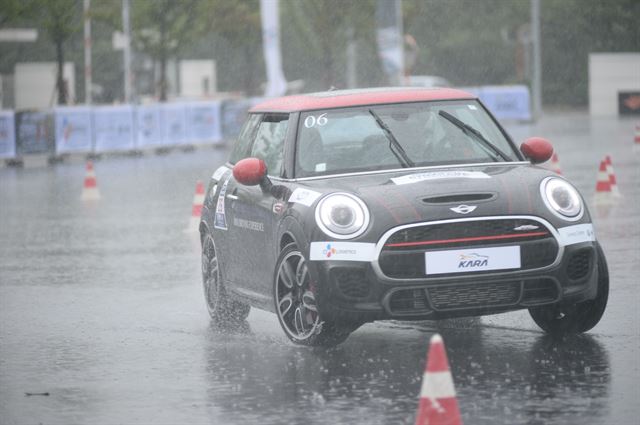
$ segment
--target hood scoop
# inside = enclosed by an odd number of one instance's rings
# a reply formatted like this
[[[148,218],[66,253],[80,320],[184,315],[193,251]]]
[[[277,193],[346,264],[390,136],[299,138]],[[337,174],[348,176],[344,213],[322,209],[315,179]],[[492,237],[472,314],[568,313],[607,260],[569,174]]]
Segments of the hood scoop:
[[[455,203],[478,202],[487,201],[492,200],[496,198],[496,193],[465,193],[463,194],[453,194],[430,197],[421,199],[423,202],[429,204],[444,204]]]

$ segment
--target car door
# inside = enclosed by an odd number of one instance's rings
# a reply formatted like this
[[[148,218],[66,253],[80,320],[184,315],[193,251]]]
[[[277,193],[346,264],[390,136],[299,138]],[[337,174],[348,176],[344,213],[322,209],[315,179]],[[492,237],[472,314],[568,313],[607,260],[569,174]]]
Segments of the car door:
[[[273,206],[276,200],[271,194],[263,192],[259,185],[253,186],[244,186],[231,177],[225,198],[228,204],[228,227],[227,244],[233,257],[228,271],[228,277],[240,290],[255,292],[255,295],[269,295],[273,271],[273,260],[276,256],[273,252],[274,219]],[[248,156],[263,159],[267,166],[267,174],[278,178],[282,174],[284,143],[288,127],[288,114],[265,114],[262,118]]]

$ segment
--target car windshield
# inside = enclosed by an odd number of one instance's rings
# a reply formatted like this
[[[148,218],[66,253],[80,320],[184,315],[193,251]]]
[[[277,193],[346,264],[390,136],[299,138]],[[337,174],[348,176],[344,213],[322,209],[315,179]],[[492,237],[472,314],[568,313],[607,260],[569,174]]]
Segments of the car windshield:
[[[512,145],[480,104],[473,100],[432,102],[369,106],[304,112],[300,116],[296,154],[296,177],[304,177],[352,172],[401,168],[408,165],[419,166],[443,165],[517,160],[518,156]],[[497,150],[505,155],[495,155]]]

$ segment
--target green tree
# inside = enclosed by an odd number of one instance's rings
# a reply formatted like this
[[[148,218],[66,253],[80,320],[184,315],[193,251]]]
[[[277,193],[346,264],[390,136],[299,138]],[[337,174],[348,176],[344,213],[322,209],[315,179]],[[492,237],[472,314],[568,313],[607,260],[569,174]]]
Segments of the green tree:
[[[65,44],[80,30],[82,23],[81,5],[78,0],[32,0],[25,2],[25,6],[35,11],[38,27],[44,31],[45,35],[55,46],[57,69],[56,85],[58,96],[58,104],[67,104],[69,100],[68,95],[68,88],[64,78],[63,72],[65,59]]]
[[[171,58],[175,58],[196,35],[202,24],[197,19],[200,14],[202,2],[198,0],[137,0],[132,2],[132,30],[135,40],[142,50],[150,56],[158,63],[160,72],[157,91],[160,101],[166,101],[168,88],[166,75],[167,61]]]
[[[260,5],[259,0],[240,0],[236,1],[220,0],[205,0],[201,6],[203,19],[200,28],[200,34],[205,38],[209,37],[222,39],[232,49],[240,52],[238,60],[241,62],[234,64],[233,69],[245,92],[252,95],[257,92],[259,74],[264,76],[264,68],[261,57],[262,51],[261,24]],[[232,55],[225,54],[224,61],[228,60]]]
[[[281,27],[291,26],[293,33],[287,41],[291,49],[282,49],[285,63],[290,60],[295,61],[298,69],[306,74],[307,79],[322,82],[320,88],[327,89],[333,86],[342,87],[344,80],[346,57],[346,45],[351,33],[354,39],[365,44],[371,45],[375,39],[375,2],[371,0],[350,1],[338,0],[319,1],[315,0],[281,0],[281,6],[283,18]],[[292,49],[297,53],[287,58],[287,53],[291,53]]]

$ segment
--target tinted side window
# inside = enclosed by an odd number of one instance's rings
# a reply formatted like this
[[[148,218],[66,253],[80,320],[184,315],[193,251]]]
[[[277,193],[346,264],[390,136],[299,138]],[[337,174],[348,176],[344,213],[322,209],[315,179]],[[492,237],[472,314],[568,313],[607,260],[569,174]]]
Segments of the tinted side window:
[[[257,130],[261,117],[259,114],[251,114],[248,118],[242,128],[238,137],[233,146],[229,161],[231,164],[235,164],[240,160],[249,156],[249,151]]]
[[[288,126],[288,115],[266,115],[259,126],[257,134],[251,152],[251,157],[256,157],[264,160],[267,166],[268,175],[280,176],[282,172],[282,168],[284,147],[284,142]]]

